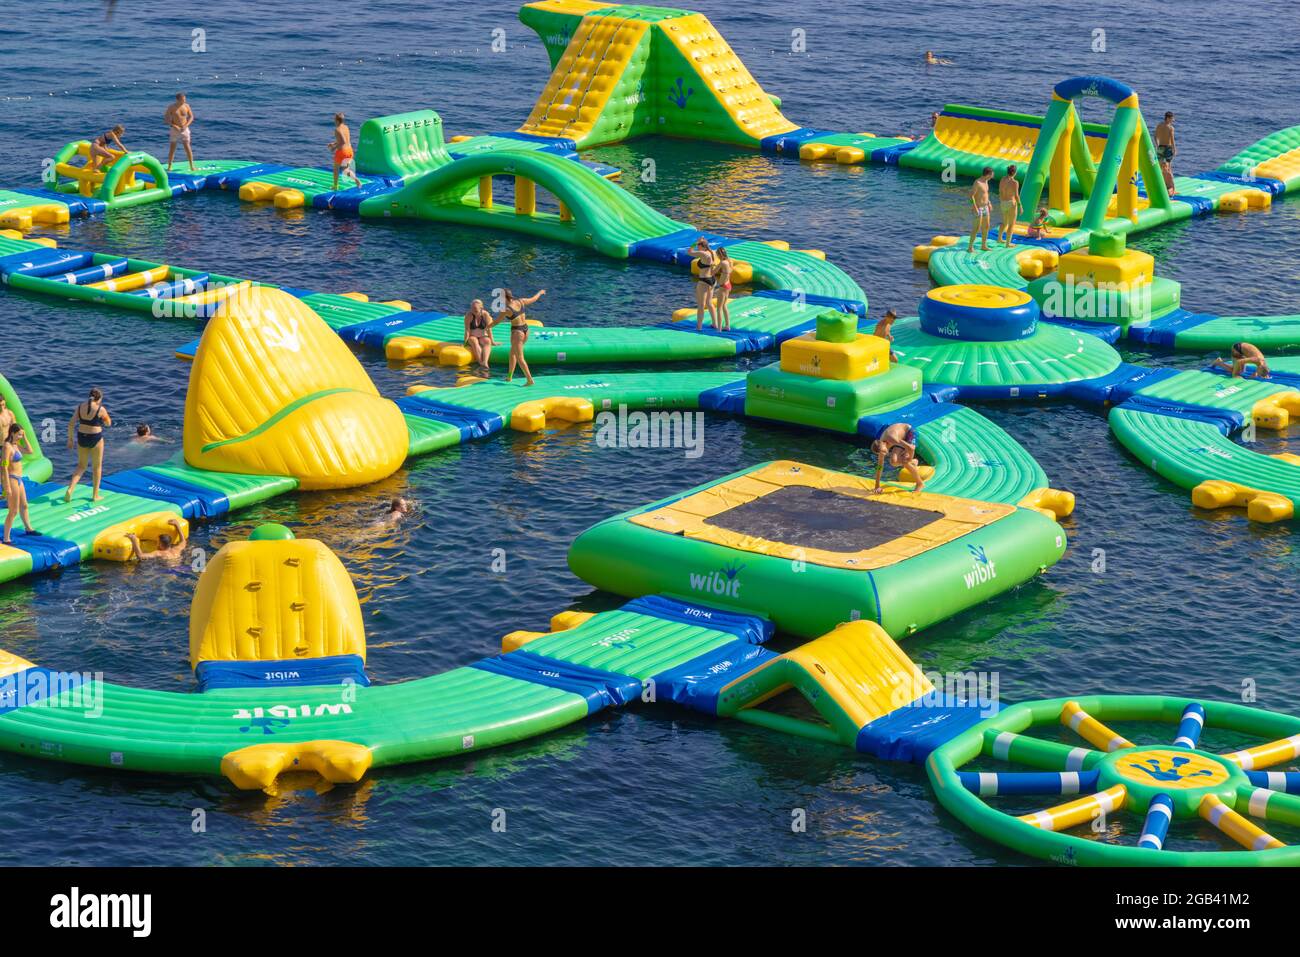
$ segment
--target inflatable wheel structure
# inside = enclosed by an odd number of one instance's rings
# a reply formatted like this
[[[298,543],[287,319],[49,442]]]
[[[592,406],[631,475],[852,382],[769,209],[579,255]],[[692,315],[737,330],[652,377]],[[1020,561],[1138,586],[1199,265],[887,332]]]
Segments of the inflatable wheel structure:
[[[1161,696],[1100,695],[1073,699],[1053,699],[1013,705],[937,748],[926,764],[939,801],[960,820],[984,836],[1035,857],[1070,864],[1112,866],[1300,866],[1300,846],[1286,846],[1260,825],[1300,827],[1300,772],[1263,770],[1295,761],[1300,752],[1300,718],[1240,705]],[[1173,725],[1164,743],[1138,744],[1112,729],[1106,721],[1127,721]],[[1165,849],[1170,836],[1207,839],[1210,826],[1244,849],[1198,850]],[[1244,744],[1250,738],[1267,742],[1220,753],[1200,748],[1202,732],[1209,729],[1215,737]],[[1140,828],[1121,827],[1132,838],[1126,844],[1109,816],[1123,810]],[[1029,733],[1052,726],[1063,736],[1077,735],[1088,747]],[[1044,796],[1045,809],[1020,814],[1005,805],[1033,803],[1034,796]],[[964,770],[970,764],[994,765],[1000,770]],[[1062,804],[1045,798],[1058,795]]]

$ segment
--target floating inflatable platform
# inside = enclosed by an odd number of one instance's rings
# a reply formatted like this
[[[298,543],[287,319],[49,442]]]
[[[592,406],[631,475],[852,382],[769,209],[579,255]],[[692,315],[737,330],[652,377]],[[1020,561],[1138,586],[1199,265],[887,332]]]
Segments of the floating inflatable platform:
[[[875,621],[896,638],[913,633],[1034,577],[1058,560],[1066,549],[1063,529],[1038,511],[926,492],[871,495],[871,479],[780,460],[744,470],[670,498],[609,518],[580,535],[570,548],[569,563],[575,574],[597,587],[623,595],[666,593],[696,596],[711,603],[760,611],[784,631],[810,637],[825,633],[843,621]]]

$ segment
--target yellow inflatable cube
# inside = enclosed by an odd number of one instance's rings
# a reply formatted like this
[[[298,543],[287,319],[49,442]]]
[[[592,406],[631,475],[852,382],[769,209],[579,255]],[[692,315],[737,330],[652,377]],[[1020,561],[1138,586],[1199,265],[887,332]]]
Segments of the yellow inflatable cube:
[[[806,376],[843,381],[855,380],[886,372],[889,368],[889,344],[887,340],[872,335],[860,334],[851,342],[829,342],[816,339],[814,333],[809,333],[788,340],[781,345],[780,367],[782,371]]]
[[[1093,255],[1081,249],[1060,256],[1058,264],[1058,279],[1064,283],[1069,276],[1075,284],[1086,283],[1096,284],[1105,283],[1128,287],[1138,281],[1152,282],[1154,277],[1154,260],[1150,254],[1134,249],[1127,249],[1122,256],[1112,257]]]

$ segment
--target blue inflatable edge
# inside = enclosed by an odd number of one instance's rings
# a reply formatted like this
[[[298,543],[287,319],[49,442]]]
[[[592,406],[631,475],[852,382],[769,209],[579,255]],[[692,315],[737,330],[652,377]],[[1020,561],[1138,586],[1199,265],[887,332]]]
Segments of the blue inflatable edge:
[[[581,695],[587,702],[588,714],[610,707],[624,705],[640,697],[643,685],[642,681],[634,677],[592,668],[532,653],[523,648],[475,662],[469,667]]]
[[[403,413],[450,424],[460,429],[463,443],[493,434],[505,427],[505,418],[500,414],[458,406],[422,398],[417,394],[396,399],[395,403]]]
[[[187,520],[217,518],[229,512],[230,504],[228,497],[222,493],[153,472],[146,467],[117,473],[103,478],[102,487],[143,498],[170,503],[179,507]]]
[[[1051,318],[1044,316],[1041,321],[1075,331],[1086,333],[1101,339],[1109,344],[1114,344],[1121,338],[1123,330],[1119,325],[1101,322],[1096,322],[1058,318]]]
[[[742,640],[736,640],[653,677],[655,700],[670,702],[711,715],[717,715],[718,696],[727,685],[779,656],[765,647]]]
[[[1203,422],[1213,426],[1226,436],[1230,435],[1244,425],[1245,419],[1244,414],[1231,410],[1181,403],[1145,396],[1139,393],[1117,404],[1117,408]]]
[[[904,423],[916,428],[957,411],[959,407],[947,401],[936,401],[932,394],[918,399],[910,404],[889,412],[881,413],[868,413],[859,419],[857,427],[858,434],[874,439],[891,424]]]
[[[732,634],[736,638],[752,644],[763,644],[771,638],[775,628],[771,621],[756,615],[730,611],[669,595],[652,595],[630,600],[620,610],[650,616],[673,622],[694,625]]]
[[[1132,323],[1127,327],[1126,337],[1131,341],[1169,348],[1174,348],[1178,333],[1218,318],[1214,315],[1195,313],[1179,307],[1158,318],[1142,323]]]
[[[1251,188],[1255,188],[1270,193],[1275,197],[1286,193],[1286,182],[1267,177],[1251,177],[1219,170],[1196,173],[1192,178],[1196,179],[1229,183]],[[1185,200],[1185,197],[1177,197]]]
[[[388,336],[422,323],[447,318],[450,314],[433,311],[399,311],[384,316],[340,327],[334,331],[345,341],[379,349],[383,348]]]
[[[81,546],[74,542],[48,536],[28,534],[20,528],[14,528],[11,533],[10,547],[29,553],[32,559],[32,574],[38,574],[81,563]]]
[[[340,655],[319,658],[257,661],[201,661],[194,671],[199,693],[219,689],[275,686],[292,687],[341,684],[349,681],[361,686],[368,686],[370,682],[364,671],[364,661],[358,655]]]
[[[854,749],[883,759],[923,763],[936,748],[1001,710],[997,704],[989,705],[943,696],[931,702],[927,695],[863,726],[857,736]]]

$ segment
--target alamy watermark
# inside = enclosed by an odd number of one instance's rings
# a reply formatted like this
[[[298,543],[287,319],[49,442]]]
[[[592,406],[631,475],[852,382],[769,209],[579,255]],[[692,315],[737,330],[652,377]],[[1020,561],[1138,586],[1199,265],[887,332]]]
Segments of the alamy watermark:
[[[704,412],[678,410],[630,411],[625,404],[619,404],[617,411],[601,411],[595,417],[595,440],[598,447],[627,449],[636,448],[671,448],[684,450],[684,456],[689,459],[699,458],[703,454],[704,436]]]

